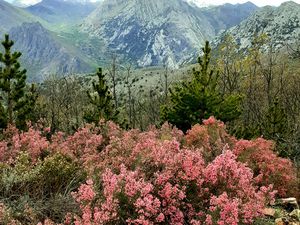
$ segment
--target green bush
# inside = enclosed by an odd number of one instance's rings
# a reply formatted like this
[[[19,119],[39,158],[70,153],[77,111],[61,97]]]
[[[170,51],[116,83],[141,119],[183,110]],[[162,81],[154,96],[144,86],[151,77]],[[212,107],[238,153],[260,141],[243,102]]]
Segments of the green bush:
[[[77,211],[77,206],[72,197],[71,192],[76,190],[79,186],[86,178],[86,174],[81,166],[74,162],[69,158],[60,154],[51,155],[47,157],[42,161],[38,161],[36,165],[32,165],[29,155],[26,153],[21,153],[14,167],[9,167],[9,165],[3,164],[0,165],[0,202],[4,203],[11,213],[12,217],[21,221],[25,224],[31,224],[44,219],[49,218],[56,222],[62,222],[67,211],[68,212]]]

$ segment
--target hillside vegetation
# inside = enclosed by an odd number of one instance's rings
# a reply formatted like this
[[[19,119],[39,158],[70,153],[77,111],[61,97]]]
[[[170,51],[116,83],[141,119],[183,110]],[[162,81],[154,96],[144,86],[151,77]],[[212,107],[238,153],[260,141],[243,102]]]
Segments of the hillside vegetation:
[[[227,37],[216,59],[211,58],[211,49],[208,41],[203,48],[203,54],[191,71],[178,77],[186,78],[179,82],[169,78],[173,72],[167,69],[154,71],[158,80],[152,79],[148,90],[142,86],[147,78],[138,77],[132,73],[130,64],[124,68],[124,76],[119,76],[115,57],[106,75],[100,67],[95,76],[73,77],[50,77],[39,85],[26,86],[26,71],[17,63],[22,53],[10,51],[14,43],[6,36],[2,44],[5,51],[0,54],[0,61],[3,66],[0,70],[1,105],[0,166],[0,224],[212,224],[269,224],[285,212],[289,221],[297,223],[299,210],[293,206],[284,211],[277,205],[287,197],[299,198],[299,182],[298,171],[299,155],[297,137],[298,120],[292,120],[299,115],[298,89],[292,88],[299,83],[297,58],[291,59],[296,64],[287,63],[276,53],[263,54],[260,50],[267,43],[263,36],[257,37],[245,58],[241,58],[231,37]],[[279,207],[276,212],[265,217],[267,211]],[[226,123],[215,118],[222,118]]]

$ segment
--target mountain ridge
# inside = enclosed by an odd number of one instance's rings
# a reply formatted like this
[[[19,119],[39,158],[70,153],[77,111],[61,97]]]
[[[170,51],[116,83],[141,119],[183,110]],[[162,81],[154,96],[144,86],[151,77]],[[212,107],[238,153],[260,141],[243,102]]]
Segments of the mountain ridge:
[[[80,73],[92,72],[92,66],[82,57],[77,53],[73,52],[55,38],[55,34],[46,29],[38,22],[34,22],[32,23],[24,23],[20,26],[12,28],[9,33],[11,38],[15,41],[14,49],[23,53],[21,60],[28,70],[31,75],[29,79],[31,81],[40,81],[48,74],[53,74],[57,73],[61,74]]]
[[[300,5],[292,1],[289,1],[282,4],[278,7],[267,6],[263,7],[238,25],[233,27],[226,31],[215,40],[216,44],[220,42],[224,36],[228,34],[232,36],[238,44],[241,50],[245,49],[250,47],[252,39],[255,35],[265,34],[269,37],[272,44],[277,50],[283,47],[287,44],[291,44],[295,42],[300,36]]]
[[[81,31],[88,33],[92,36],[106,40],[108,47],[118,53],[125,54],[127,58],[133,59],[133,61],[137,62],[137,66],[167,65],[175,68],[191,60],[198,52],[201,46],[205,41],[213,38],[219,30],[211,22],[206,14],[199,7],[193,7],[185,1],[179,0],[173,0],[169,1],[163,0],[154,0],[150,2],[145,0],[105,0],[99,5],[97,9],[86,18],[81,26]],[[241,18],[239,18],[236,23],[240,22]]]
[[[36,78],[41,74],[52,73],[88,72],[97,66],[105,66],[109,61],[110,53],[117,54],[121,61],[131,63],[136,67],[159,66],[166,65],[173,68],[177,68],[196,59],[203,43],[207,40],[212,40],[220,31],[225,30],[239,23],[257,10],[256,6],[250,3],[203,8],[196,7],[182,0],[154,0],[150,1],[142,0],[104,0],[93,10],[74,19],[72,14],[64,13],[65,10],[60,8],[62,0],[45,0],[25,9],[20,9],[10,5],[17,13],[19,9],[34,20],[23,20],[6,29],[0,24],[0,29],[13,34],[19,44],[17,45],[20,51],[24,51],[23,56],[28,66],[31,58],[34,64],[33,69],[29,69],[30,75]],[[41,58],[48,57],[54,62],[52,63],[46,58],[40,62],[35,58],[39,54]],[[29,14],[30,9],[35,9],[43,15]],[[47,48],[48,43],[53,47],[53,51]],[[51,53],[49,57],[45,52],[46,48]],[[44,34],[48,41],[41,40]],[[69,17],[63,23],[63,16]],[[34,23],[40,19],[40,24]],[[36,31],[38,37],[33,37]]]
[[[42,1],[34,5],[25,8],[25,10],[36,16],[37,16],[50,23],[75,23],[79,21],[87,16],[96,8],[96,4],[88,1],[80,1],[72,2],[74,1],[50,0],[42,0]]]

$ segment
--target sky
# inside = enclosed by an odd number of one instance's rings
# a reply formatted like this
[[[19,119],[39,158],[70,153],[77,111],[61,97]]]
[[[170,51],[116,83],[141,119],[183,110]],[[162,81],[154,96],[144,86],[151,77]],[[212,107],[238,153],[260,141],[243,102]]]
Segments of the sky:
[[[243,3],[248,1],[250,0],[189,0],[194,2],[198,5],[219,5],[227,3],[231,3],[234,4],[239,3]],[[250,1],[259,6],[271,5],[278,6],[283,2],[287,1],[285,0],[252,0]],[[42,0],[17,0],[19,2],[23,4],[28,5],[34,4]],[[296,2],[300,4],[300,0],[294,0],[294,2]],[[7,0],[5,1],[11,2],[16,1],[14,0]],[[89,0],[93,2],[100,0]],[[77,1],[79,0],[75,0],[73,1]],[[148,0],[150,1],[152,0]]]

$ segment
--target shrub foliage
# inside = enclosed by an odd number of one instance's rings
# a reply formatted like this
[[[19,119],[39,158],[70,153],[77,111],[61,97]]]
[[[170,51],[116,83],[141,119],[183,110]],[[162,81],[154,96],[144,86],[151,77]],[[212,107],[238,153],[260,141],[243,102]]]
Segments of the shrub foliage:
[[[96,224],[252,224],[255,219],[262,216],[262,211],[266,206],[274,201],[275,196],[291,196],[296,189],[296,178],[292,163],[288,160],[278,157],[273,151],[275,147],[272,142],[259,138],[251,141],[245,140],[238,140],[227,133],[224,124],[212,117],[194,126],[185,134],[181,131],[165,123],[159,130],[151,126],[147,131],[132,130],[126,131],[111,122],[100,122],[99,126],[87,125],[69,137],[60,131],[49,138],[47,128],[30,127],[25,133],[11,126],[4,132],[0,145],[1,158],[0,177],[0,224],[7,224]]]

